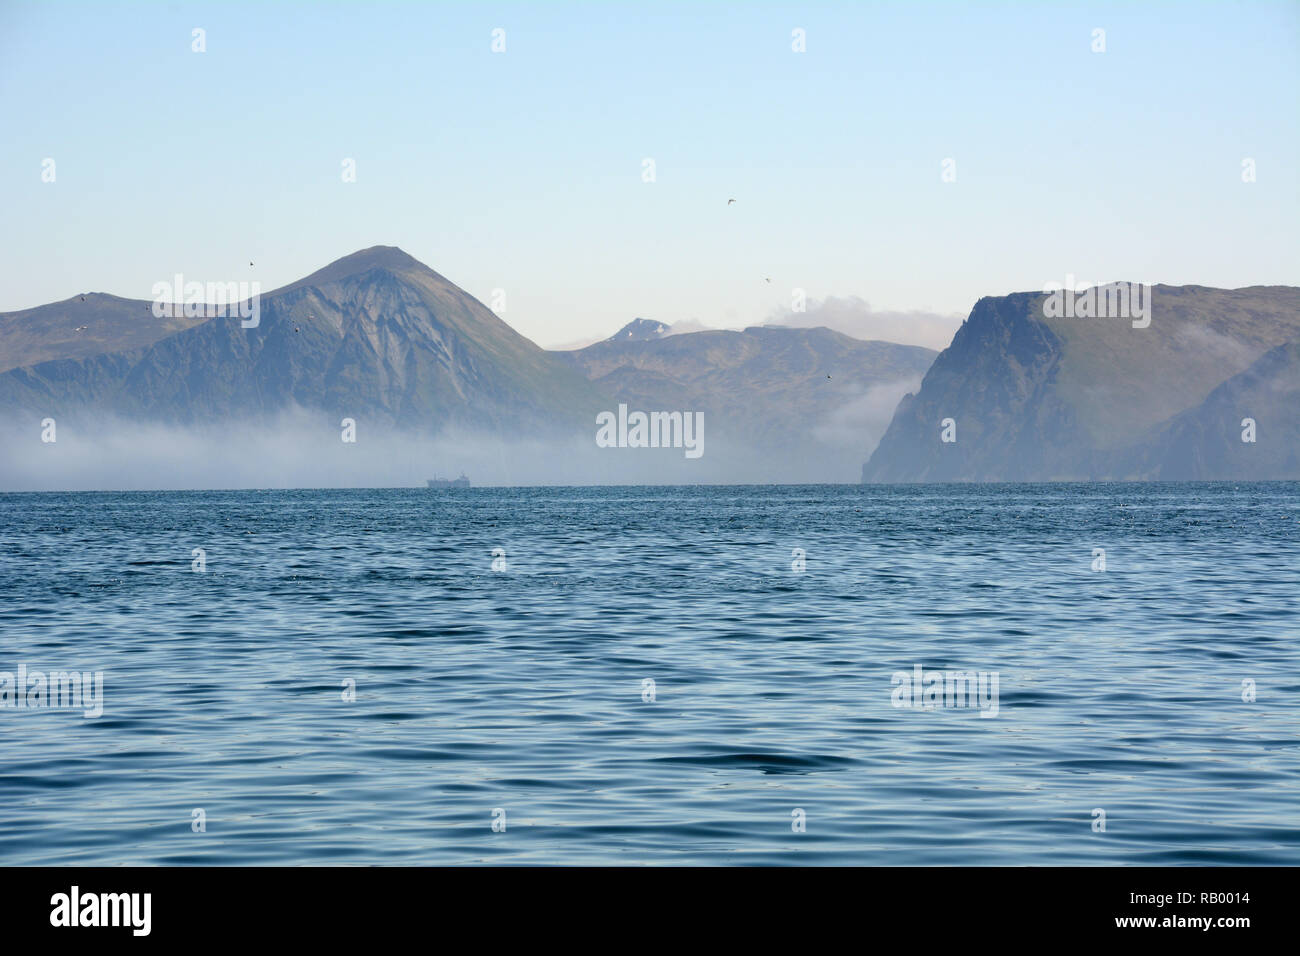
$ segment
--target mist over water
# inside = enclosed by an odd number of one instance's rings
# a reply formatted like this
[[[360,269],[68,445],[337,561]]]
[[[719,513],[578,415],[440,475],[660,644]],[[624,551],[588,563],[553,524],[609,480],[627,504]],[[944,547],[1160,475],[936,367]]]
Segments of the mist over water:
[[[103,712],[0,709],[0,862],[12,864],[582,863],[1101,864],[1294,864],[1300,861],[1300,685],[1300,484],[1019,485],[272,491],[0,495],[0,669],[104,671]],[[998,674],[998,713],[894,707],[894,676],[920,667]],[[1107,570],[1094,572],[1096,547],[1106,549]],[[506,832],[493,832],[494,809],[505,811]],[[194,809],[205,811],[206,832],[192,830]],[[794,810],[806,814],[806,832],[791,829]]]
[[[467,475],[476,486],[824,483],[858,481],[862,464],[884,431],[900,396],[918,383],[907,381],[861,389],[843,388],[796,448],[778,434],[767,443],[747,429],[741,434],[718,416],[704,414],[703,455],[687,460],[681,448],[599,448],[595,419],[586,432],[500,436],[452,429],[438,435],[395,431],[357,421],[355,443],[344,442],[339,420],[295,409],[269,421],[230,421],[217,425],[142,424],[117,418],[56,419],[56,441],[42,442],[39,416],[0,425],[0,491],[185,490],[259,488],[423,487],[427,478]]]

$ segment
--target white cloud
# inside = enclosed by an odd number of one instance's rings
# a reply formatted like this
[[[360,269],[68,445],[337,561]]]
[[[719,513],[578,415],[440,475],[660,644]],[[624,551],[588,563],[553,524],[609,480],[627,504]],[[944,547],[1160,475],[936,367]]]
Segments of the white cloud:
[[[861,340],[878,340],[902,344],[922,346],[938,350],[945,349],[965,317],[957,314],[945,315],[921,311],[874,311],[868,302],[855,296],[841,298],[832,296],[820,301],[810,301],[806,311],[798,314],[787,309],[776,309],[763,324],[807,328],[823,326]]]

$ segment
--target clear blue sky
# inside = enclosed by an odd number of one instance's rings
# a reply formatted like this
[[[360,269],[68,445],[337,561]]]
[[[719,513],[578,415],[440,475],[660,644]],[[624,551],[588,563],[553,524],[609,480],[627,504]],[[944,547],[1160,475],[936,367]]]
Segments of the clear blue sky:
[[[1229,286],[1300,281],[1300,3],[559,3],[0,3],[0,311],[22,308],[92,290],[148,299],[152,284],[178,271],[195,280],[259,279],[267,291],[366,245],[397,244],[482,299],[505,288],[509,323],[542,345],[607,334],[635,316],[729,326],[760,322],[798,286],[814,297],[860,295],[877,308],[966,312],[979,296],[1035,288],[1066,276]],[[205,28],[207,52],[191,53],[191,28]],[[1257,183],[1241,183],[1241,160],[1256,160]],[[1091,53],[1093,27],[1106,29],[1106,53]],[[956,159],[957,182],[941,183],[941,161]],[[806,29],[807,53],[791,52],[793,28]],[[356,159],[357,183],[341,182],[343,158]],[[491,53],[491,30],[506,30],[506,53]],[[656,160],[656,183],[641,182],[644,157]],[[44,158],[56,160],[56,182],[40,181]]]

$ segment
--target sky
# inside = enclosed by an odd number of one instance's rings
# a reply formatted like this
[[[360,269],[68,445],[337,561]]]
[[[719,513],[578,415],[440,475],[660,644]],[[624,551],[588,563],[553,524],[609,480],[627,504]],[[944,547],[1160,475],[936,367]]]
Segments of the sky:
[[[486,303],[501,289],[502,319],[545,347],[605,337],[635,317],[729,328],[780,320],[800,298],[831,313],[855,302],[867,331],[933,345],[935,314],[959,322],[980,296],[1039,289],[1049,282],[1126,280],[1233,287],[1300,282],[1300,3],[632,3],[36,3],[0,1],[0,312],[26,308],[92,290],[148,300],[153,284],[179,272],[197,281],[256,280],[268,292],[365,246],[398,245]],[[916,315],[915,335],[898,316]]]

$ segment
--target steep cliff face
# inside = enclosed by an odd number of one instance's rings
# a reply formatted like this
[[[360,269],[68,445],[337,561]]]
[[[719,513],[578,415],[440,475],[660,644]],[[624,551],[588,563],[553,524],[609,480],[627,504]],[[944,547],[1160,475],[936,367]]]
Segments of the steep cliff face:
[[[504,433],[584,426],[607,401],[570,365],[523,338],[471,296],[397,248],[375,247],[344,258],[303,280],[261,297],[259,325],[243,329],[239,317],[212,318],[137,349],[41,363],[0,374],[0,404],[55,415],[110,411],[132,419],[184,424],[264,416],[295,406],[378,425],[436,431],[450,425],[485,428]]]
[[[1053,471],[1062,467],[1056,441],[1044,437],[1077,428],[1069,411],[1055,396],[1052,389],[1061,357],[1061,342],[1048,326],[1031,320],[1027,295],[980,299],[948,349],[941,353],[924,377],[918,394],[905,396],[863,474],[864,481],[880,482],[961,480],[976,473],[984,480],[1009,480],[1023,467]],[[954,441],[943,441],[945,429]]]
[[[1128,318],[1046,317],[1042,293],[1021,293],[979,301],[949,347],[936,360],[917,394],[906,396],[861,474],[867,482],[1087,480],[1091,479],[1237,477],[1246,460],[1210,448],[1209,434],[1227,410],[1225,395],[1251,391],[1269,408],[1275,434],[1289,434],[1300,414],[1294,405],[1265,403],[1263,395],[1287,394],[1285,382],[1293,372],[1282,354],[1211,402],[1215,388],[1250,368],[1265,352],[1300,337],[1300,288],[1264,287],[1236,290],[1156,286],[1152,293],[1150,326],[1136,329]],[[1263,470],[1270,476],[1285,477],[1284,455]],[[944,420],[952,419],[951,442],[944,442]]]

